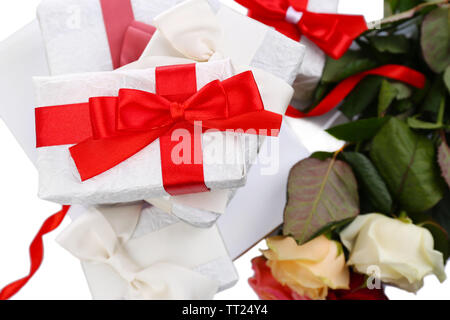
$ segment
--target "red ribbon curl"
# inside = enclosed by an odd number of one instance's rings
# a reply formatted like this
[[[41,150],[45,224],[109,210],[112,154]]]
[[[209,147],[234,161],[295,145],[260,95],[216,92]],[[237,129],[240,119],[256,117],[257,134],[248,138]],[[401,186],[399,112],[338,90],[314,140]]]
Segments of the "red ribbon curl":
[[[30,257],[30,270],[27,276],[12,283],[3,288],[0,292],[0,300],[5,300],[9,299],[19,291],[33,276],[39,268],[42,263],[44,251],[43,246],[43,236],[51,232],[57,228],[62,222],[68,211],[71,206],[63,206],[62,210],[56,213],[47,219],[42,226],[32,242],[29,249]]]
[[[417,88],[421,89],[425,86],[426,80],[425,76],[421,73],[405,66],[397,65],[386,65],[384,66],[373,69],[351,76],[341,82],[316,106],[310,111],[306,113],[300,111],[291,106],[289,106],[285,114],[287,116],[295,118],[303,118],[320,116],[327,113],[339,105],[339,104],[357,85],[361,80],[370,75],[381,76],[389,78],[393,80],[401,81]]]

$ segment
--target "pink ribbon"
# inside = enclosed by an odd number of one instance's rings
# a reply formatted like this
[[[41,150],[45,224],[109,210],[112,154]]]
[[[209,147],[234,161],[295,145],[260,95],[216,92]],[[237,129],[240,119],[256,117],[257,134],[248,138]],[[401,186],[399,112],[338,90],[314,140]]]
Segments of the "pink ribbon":
[[[139,58],[156,30],[156,28],[152,26],[135,20],[134,14],[130,0],[100,0],[101,7],[112,59],[113,67],[115,69],[135,61]]]

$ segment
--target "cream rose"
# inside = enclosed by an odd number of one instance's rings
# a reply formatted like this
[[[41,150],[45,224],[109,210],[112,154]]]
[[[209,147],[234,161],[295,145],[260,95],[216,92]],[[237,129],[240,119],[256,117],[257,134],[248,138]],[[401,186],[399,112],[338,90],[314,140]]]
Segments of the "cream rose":
[[[375,270],[379,272],[378,277],[383,281],[397,286],[411,292],[415,292],[423,286],[423,279],[426,275],[435,274],[442,283],[446,278],[444,267],[443,255],[434,249],[434,239],[428,230],[410,223],[390,218],[380,214],[360,215],[345,229],[339,234],[344,245],[350,252],[350,258],[347,264],[353,266],[359,273],[370,274]]]
[[[283,285],[287,286],[301,296],[305,296],[314,300],[325,299],[328,293],[328,288],[337,289],[349,289],[349,271],[345,263],[345,257],[339,243],[329,240],[325,236],[321,236],[309,242],[299,246],[293,237],[274,237],[267,239],[267,243],[269,250],[263,252],[264,256],[268,259],[267,265],[268,265],[274,278]]]

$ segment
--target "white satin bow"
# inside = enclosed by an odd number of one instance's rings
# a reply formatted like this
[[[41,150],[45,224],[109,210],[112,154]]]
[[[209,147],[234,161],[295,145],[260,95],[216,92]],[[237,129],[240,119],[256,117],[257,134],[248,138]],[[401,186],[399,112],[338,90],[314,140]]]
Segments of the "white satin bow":
[[[224,58],[223,51],[223,33],[216,17],[210,6],[206,1],[201,0],[199,1],[196,0],[192,1],[186,1],[179,4],[173,8],[157,16],[153,22],[164,39],[184,57],[200,62],[204,62],[216,59],[220,59]],[[153,56],[159,53],[152,53]],[[157,41],[163,41],[161,38]]]
[[[158,261],[144,268],[135,263],[130,255],[123,246],[131,237],[139,220],[142,205],[127,206],[126,216],[123,209],[111,210],[105,215],[93,207],[90,211],[74,221],[57,239],[58,243],[82,261],[105,264],[111,267],[127,284],[127,293],[124,298],[129,299],[139,299],[152,300],[157,299],[172,300],[189,299],[187,300],[212,299],[218,288],[217,282],[190,269],[176,264],[163,261]],[[151,255],[152,251],[147,253]]]

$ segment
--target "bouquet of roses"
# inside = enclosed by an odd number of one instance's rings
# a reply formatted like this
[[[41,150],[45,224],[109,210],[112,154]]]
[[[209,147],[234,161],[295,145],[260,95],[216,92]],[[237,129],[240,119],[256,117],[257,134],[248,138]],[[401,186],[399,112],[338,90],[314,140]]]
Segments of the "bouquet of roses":
[[[392,285],[414,293],[422,287],[424,277],[433,273],[442,283],[446,278],[444,267],[449,257],[450,208],[450,150],[447,142],[450,128],[449,100],[450,84],[450,17],[448,1],[401,1],[387,0],[385,4],[386,17],[378,28],[365,32],[356,41],[357,45],[338,60],[328,58],[321,81],[315,92],[313,108],[329,93],[359,82],[338,108],[350,121],[328,130],[329,134],[347,143],[335,153],[319,152],[292,167],[287,188],[288,198],[285,210],[282,234],[267,239],[268,250],[252,261],[255,276],[248,281],[261,299],[301,300],[308,299],[387,299],[384,293],[384,284]],[[421,72],[425,77],[391,68],[394,64],[406,66]],[[403,78],[422,83],[414,87],[391,79]]]

